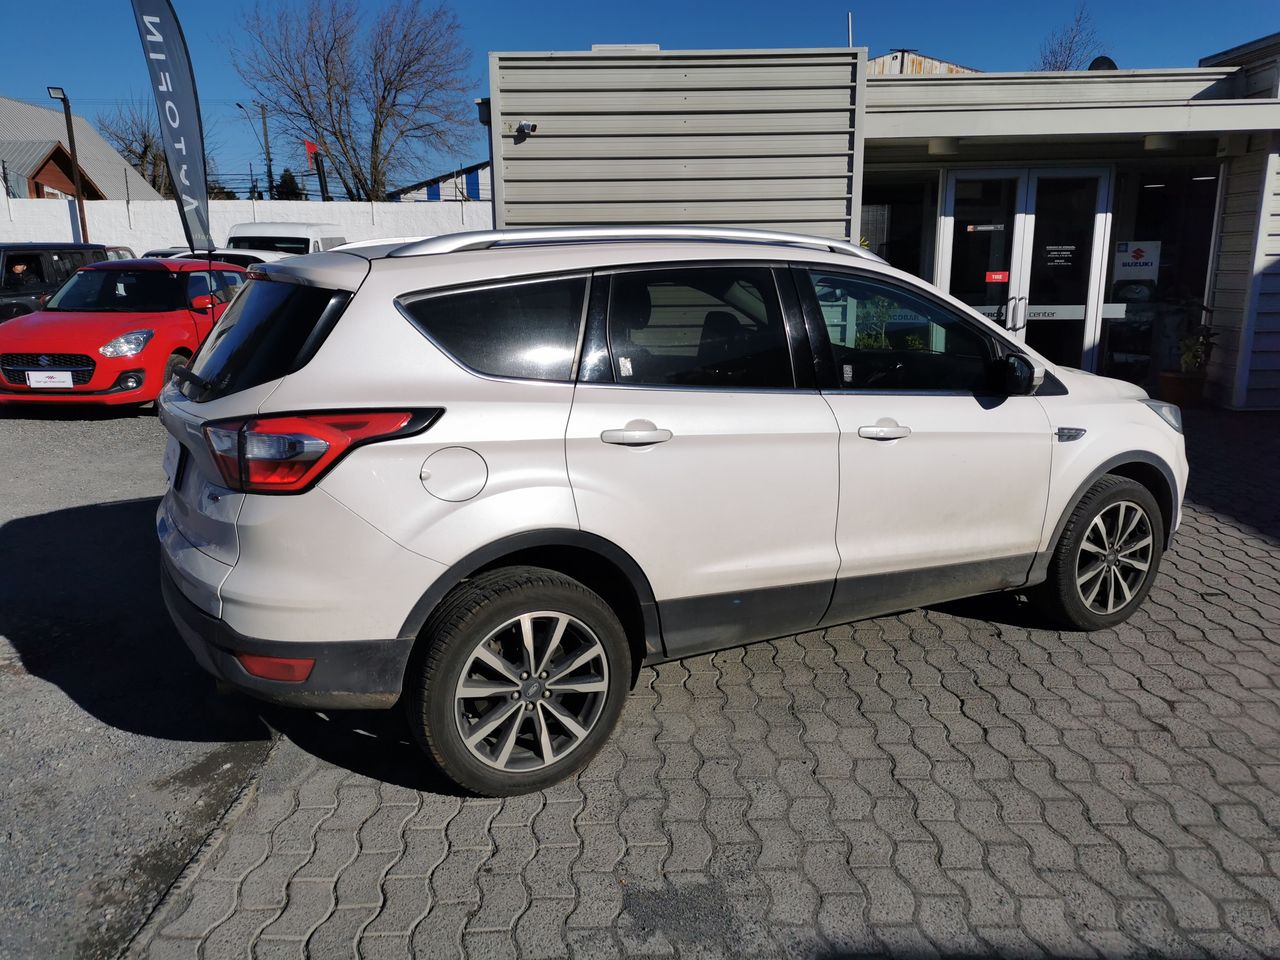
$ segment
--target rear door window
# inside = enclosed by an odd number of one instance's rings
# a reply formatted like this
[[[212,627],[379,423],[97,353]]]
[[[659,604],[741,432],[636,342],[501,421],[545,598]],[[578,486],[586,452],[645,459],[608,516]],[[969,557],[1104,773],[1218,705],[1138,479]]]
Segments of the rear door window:
[[[301,368],[310,360],[352,297],[347,292],[274,280],[257,279],[249,281],[215,326],[189,369],[199,380],[182,382],[181,391],[190,399],[201,402],[238,392],[283,377]]]
[[[783,317],[769,268],[749,266],[720,266],[650,270],[620,273],[613,276],[609,303],[608,334],[614,381],[622,384],[725,388],[786,388],[795,386]]]
[[[401,305],[416,327],[462,365],[482,374],[521,379],[564,381],[571,380],[587,286],[587,277],[570,277],[499,285],[453,293],[402,298]]]

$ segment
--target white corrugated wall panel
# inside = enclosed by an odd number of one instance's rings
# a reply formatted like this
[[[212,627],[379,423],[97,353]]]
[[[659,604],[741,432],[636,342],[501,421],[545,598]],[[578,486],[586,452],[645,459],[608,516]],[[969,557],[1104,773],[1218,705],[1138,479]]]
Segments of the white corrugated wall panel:
[[[855,49],[795,51],[666,51],[614,50],[585,53],[490,54],[492,139],[495,163],[495,220],[502,226],[616,223],[683,223],[761,226],[847,238],[854,236],[861,190],[858,89],[866,51]],[[537,124],[537,131],[523,137],[516,132],[520,122]]]

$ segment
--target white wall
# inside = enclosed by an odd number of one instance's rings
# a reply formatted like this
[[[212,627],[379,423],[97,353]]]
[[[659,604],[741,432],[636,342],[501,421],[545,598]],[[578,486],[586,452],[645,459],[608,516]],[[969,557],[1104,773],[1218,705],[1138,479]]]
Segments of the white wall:
[[[235,200],[210,202],[212,234],[216,243],[224,246],[229,228],[236,223],[262,221],[328,222],[337,224],[348,241],[394,237],[432,236],[452,232],[487,229],[492,227],[491,207],[488,203],[446,201],[427,203],[375,203]],[[176,205],[173,201],[102,201],[85,202],[89,239],[96,243],[128,246],[139,254],[150,248],[179,245],[185,243]],[[74,201],[45,199],[0,199],[0,242],[54,242],[79,240],[79,227]]]

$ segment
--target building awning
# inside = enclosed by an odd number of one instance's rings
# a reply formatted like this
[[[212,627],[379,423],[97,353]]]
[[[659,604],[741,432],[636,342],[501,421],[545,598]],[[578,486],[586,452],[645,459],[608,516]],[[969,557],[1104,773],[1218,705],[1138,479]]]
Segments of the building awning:
[[[1236,99],[1237,68],[1198,69],[884,77],[868,78],[866,140],[916,140],[940,137],[965,138],[1056,137],[1132,137],[1159,133],[1204,135],[1280,128],[1280,100],[1270,98]]]

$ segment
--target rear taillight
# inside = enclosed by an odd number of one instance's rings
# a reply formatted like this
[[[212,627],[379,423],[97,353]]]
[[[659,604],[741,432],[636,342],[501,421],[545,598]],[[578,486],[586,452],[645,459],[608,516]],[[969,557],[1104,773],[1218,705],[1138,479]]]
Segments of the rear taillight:
[[[441,414],[439,410],[421,411],[322,412],[258,417],[211,422],[204,429],[209,449],[227,487],[247,493],[295,493],[308,489],[352,448],[372,442],[415,434],[427,428]]]

